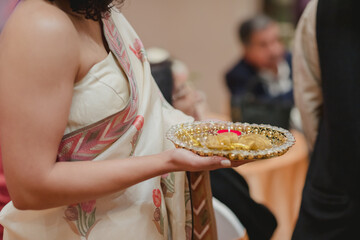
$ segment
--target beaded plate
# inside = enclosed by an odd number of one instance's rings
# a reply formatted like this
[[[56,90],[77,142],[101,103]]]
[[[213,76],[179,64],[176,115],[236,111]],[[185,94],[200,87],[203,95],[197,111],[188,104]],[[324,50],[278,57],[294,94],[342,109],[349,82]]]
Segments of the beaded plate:
[[[281,128],[268,125],[261,125],[235,122],[237,123],[220,121],[196,121],[198,122],[185,123],[172,126],[167,133],[166,137],[178,148],[183,148],[191,151],[201,156],[222,156],[234,161],[239,160],[255,160],[266,159],[283,155],[295,144],[295,138],[289,131]],[[238,134],[240,139],[244,136],[251,134],[256,134],[264,136],[268,139],[271,144],[268,148],[260,150],[228,149],[230,150],[209,148],[206,142],[210,136],[215,136],[225,132],[233,132]]]

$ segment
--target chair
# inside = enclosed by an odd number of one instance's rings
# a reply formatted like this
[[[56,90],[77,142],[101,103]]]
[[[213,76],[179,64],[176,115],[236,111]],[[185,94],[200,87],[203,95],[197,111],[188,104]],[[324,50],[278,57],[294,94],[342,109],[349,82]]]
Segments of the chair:
[[[215,214],[216,223],[218,235],[218,239],[225,240],[230,240],[239,239],[245,236],[246,232],[245,228],[244,227],[233,212],[225,205],[221,202],[215,198],[213,196],[213,206]]]

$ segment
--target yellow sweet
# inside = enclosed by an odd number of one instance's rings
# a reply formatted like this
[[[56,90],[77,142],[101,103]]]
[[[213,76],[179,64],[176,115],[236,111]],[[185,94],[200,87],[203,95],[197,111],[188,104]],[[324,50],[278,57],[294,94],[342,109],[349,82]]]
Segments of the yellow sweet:
[[[271,141],[264,136],[256,134],[248,134],[244,135],[239,138],[237,134],[229,132],[230,133],[224,133],[216,135],[212,135],[207,138],[206,145],[209,149],[226,150],[263,150],[272,147]]]
[[[208,137],[206,142],[206,146],[210,149],[220,149],[222,147],[220,142],[217,137],[218,136],[214,136],[212,135]]]
[[[219,140],[219,141],[225,145],[229,145],[233,143],[237,143],[238,142],[238,138],[237,134],[230,132],[225,132],[227,133],[222,133],[218,135],[217,136]]]
[[[262,150],[267,149],[272,147],[271,141],[269,139],[262,135],[256,134],[248,134],[241,137],[238,142],[247,146],[252,150]]]

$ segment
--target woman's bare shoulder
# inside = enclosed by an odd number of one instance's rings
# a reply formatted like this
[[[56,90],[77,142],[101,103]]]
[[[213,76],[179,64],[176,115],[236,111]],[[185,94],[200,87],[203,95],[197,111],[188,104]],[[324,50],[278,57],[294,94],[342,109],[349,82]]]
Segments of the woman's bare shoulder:
[[[75,54],[79,44],[77,31],[67,14],[51,4],[45,1],[37,0],[28,0],[20,3],[8,20],[1,34],[0,41],[0,50],[2,47],[11,47],[17,44],[17,47],[25,46],[38,47],[42,48],[49,47],[59,48],[66,47],[60,50],[71,50]]]
[[[4,29],[16,27],[17,31],[26,30],[24,29],[35,31],[42,30],[49,31],[56,30],[64,32],[77,32],[67,14],[55,6],[50,3],[46,1],[36,0],[28,0],[26,1],[22,1],[13,12],[4,28]]]
[[[10,17],[3,30],[0,36],[0,64],[5,66],[11,62],[26,62],[26,66],[30,67],[34,67],[33,65],[45,64],[50,69],[55,69],[64,68],[72,70],[71,72],[76,72],[79,66],[79,40],[78,34],[71,20],[64,12],[52,5],[44,1],[36,0],[27,0],[21,2]]]

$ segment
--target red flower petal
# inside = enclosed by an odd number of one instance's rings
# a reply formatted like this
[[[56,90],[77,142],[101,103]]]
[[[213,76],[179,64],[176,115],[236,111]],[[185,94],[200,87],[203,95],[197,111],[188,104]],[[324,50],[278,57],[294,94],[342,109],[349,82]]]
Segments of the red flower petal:
[[[91,200],[93,201],[85,202],[81,203],[80,205],[82,210],[87,213],[91,213],[94,209],[95,208],[96,200]]]
[[[158,209],[161,205],[161,193],[159,189],[154,189],[153,192],[153,200],[154,204]]]

